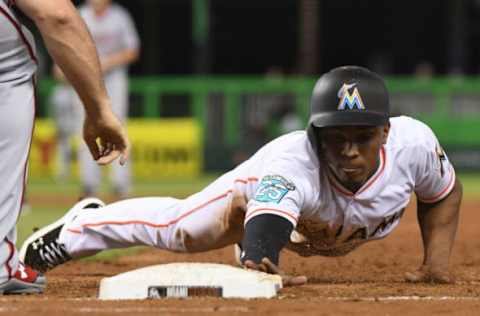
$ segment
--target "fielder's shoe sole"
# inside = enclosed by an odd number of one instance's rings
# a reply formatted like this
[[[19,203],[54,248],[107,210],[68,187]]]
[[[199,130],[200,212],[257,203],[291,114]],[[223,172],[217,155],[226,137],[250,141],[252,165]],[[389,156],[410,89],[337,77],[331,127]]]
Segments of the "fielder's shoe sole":
[[[19,255],[20,260],[26,264],[39,271],[44,272],[51,269],[58,264],[68,261],[70,257],[58,242],[58,238],[61,230],[65,223],[73,220],[82,210],[90,208],[97,208],[105,206],[104,202],[96,198],[86,198],[77,203],[62,217],[53,223],[42,228],[33,233],[23,244],[20,250]],[[65,260],[61,260],[56,264],[54,264],[56,256],[60,258],[64,257]]]

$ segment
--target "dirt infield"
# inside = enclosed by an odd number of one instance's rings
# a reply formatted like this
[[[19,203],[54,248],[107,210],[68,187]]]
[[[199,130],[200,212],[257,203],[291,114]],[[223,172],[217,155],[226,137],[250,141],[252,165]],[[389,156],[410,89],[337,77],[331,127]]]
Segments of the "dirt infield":
[[[452,261],[452,270],[458,279],[455,285],[408,284],[403,281],[404,272],[414,270],[421,262],[421,242],[414,207],[409,207],[397,230],[384,240],[370,243],[342,258],[325,258],[321,257],[303,258],[289,252],[283,254],[281,262],[283,269],[293,274],[306,274],[309,278],[309,284],[301,287],[283,289],[277,299],[268,300],[227,300],[210,298],[178,300],[159,300],[112,302],[101,302],[96,299],[98,284],[101,278],[147,265],[172,262],[203,262],[234,263],[231,248],[201,254],[189,255],[172,254],[163,251],[147,250],[135,256],[122,257],[114,262],[73,262],[48,273],[49,286],[44,296],[8,296],[1,298],[0,314],[37,316],[48,315],[157,315],[161,314],[196,315],[242,315],[246,314],[271,315],[419,315],[443,314],[480,315],[480,303],[480,202],[463,203],[459,232]]]

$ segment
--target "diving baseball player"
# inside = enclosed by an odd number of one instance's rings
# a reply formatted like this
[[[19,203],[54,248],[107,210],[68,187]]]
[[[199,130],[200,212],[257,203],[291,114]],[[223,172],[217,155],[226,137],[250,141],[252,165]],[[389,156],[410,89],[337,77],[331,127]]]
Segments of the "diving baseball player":
[[[418,218],[424,245],[424,263],[417,271],[406,275],[408,281],[451,282],[448,265],[456,231],[462,191],[460,182],[456,179],[454,169],[430,128],[417,120],[407,117],[389,118],[389,97],[383,79],[363,67],[347,66],[334,69],[320,77],[312,93],[310,118],[306,131],[297,131],[282,136],[267,144],[246,161],[222,176],[201,191],[183,199],[156,197],[131,199],[105,205],[100,200],[91,198],[79,202],[61,219],[33,234],[24,244],[21,251],[25,262],[44,272],[68,260],[94,254],[105,249],[144,245],[179,252],[193,252],[204,251],[238,243],[242,249],[240,261],[249,268],[282,274],[285,285],[303,284],[307,279],[303,276],[287,276],[278,269],[280,251],[285,248],[304,256],[340,256],[348,253],[364,243],[386,237],[399,223],[413,191],[418,199]]]
[[[85,26],[75,9],[69,0],[0,0],[0,178],[1,182],[0,199],[0,294],[33,293],[42,292],[45,285],[45,278],[20,261],[15,247],[16,237],[16,222],[19,216],[26,179],[27,164],[34,124],[35,108],[35,73],[37,66],[37,60],[33,36],[20,22],[13,8],[15,6],[33,20],[40,32],[51,56],[60,66],[84,101],[87,115],[84,126],[84,137],[95,159],[100,163],[108,163],[122,155],[122,161],[126,158],[128,151],[128,141],[120,122],[111,111],[110,102],[102,81],[98,58],[93,43]],[[101,147],[95,142],[100,139]]]

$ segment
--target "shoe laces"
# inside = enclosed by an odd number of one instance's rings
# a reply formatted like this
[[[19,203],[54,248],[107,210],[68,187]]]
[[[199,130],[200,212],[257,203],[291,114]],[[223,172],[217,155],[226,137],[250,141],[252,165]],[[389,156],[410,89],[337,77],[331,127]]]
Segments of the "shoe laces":
[[[39,250],[39,254],[43,261],[51,268],[63,263],[71,259],[66,250],[64,244],[58,242],[58,239],[55,240],[45,245]]]

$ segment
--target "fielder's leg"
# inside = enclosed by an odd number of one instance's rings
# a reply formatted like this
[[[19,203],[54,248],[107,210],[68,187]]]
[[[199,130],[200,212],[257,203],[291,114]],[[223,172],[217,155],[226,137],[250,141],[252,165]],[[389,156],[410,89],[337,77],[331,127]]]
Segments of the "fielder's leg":
[[[7,293],[37,293],[42,291],[45,284],[46,279],[20,264],[15,246],[16,238],[16,223],[20,212],[26,177],[27,162],[34,122],[34,89],[32,81],[8,87],[0,87],[0,136],[0,179],[2,183],[0,193],[0,294]]]

